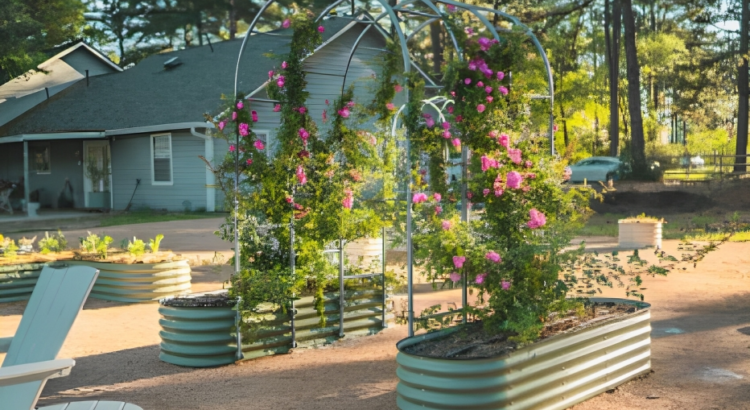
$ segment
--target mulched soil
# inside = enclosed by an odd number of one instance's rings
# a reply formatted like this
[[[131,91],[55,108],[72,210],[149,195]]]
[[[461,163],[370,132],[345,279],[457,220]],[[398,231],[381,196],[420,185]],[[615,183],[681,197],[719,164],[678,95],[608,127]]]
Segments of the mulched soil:
[[[482,358],[493,357],[509,353],[518,348],[518,344],[507,339],[515,334],[507,332],[493,333],[486,330],[482,322],[478,321],[467,325],[462,329],[441,338],[427,340],[417,344],[406,347],[403,351],[410,354],[427,357],[461,359]],[[585,316],[580,317],[572,310],[562,317],[552,314],[548,323],[543,329],[539,341],[555,335],[581,329],[606,320],[623,316],[636,311],[636,307],[630,304],[597,303],[587,308]]]

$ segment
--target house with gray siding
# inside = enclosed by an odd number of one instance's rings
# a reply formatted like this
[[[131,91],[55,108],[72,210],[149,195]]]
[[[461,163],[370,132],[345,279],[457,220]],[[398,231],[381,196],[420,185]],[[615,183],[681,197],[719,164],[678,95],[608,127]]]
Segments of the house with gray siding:
[[[37,201],[41,207],[106,208],[117,210],[145,208],[172,210],[221,211],[223,195],[217,188],[213,174],[200,157],[220,162],[228,150],[226,141],[209,136],[213,125],[205,120],[205,114],[217,116],[222,105],[221,95],[232,95],[236,62],[241,43],[240,39],[149,56],[134,67],[121,72],[97,76],[71,85],[0,128],[0,180],[22,181],[25,203]],[[370,30],[362,36],[360,45],[354,55],[344,84],[344,74],[352,47],[367,25],[360,17],[332,17],[324,21],[324,43],[305,60],[309,92],[308,107],[324,133],[327,125],[321,121],[326,99],[332,102],[341,94],[342,85],[357,84],[355,99],[362,104],[370,103],[386,41],[383,30]],[[273,103],[264,101],[268,71],[278,67],[287,51],[292,31],[280,29],[268,34],[254,34],[244,52],[239,71],[238,91],[248,93],[249,102],[260,118],[253,128],[257,134],[265,134],[270,150],[274,145],[274,136],[280,122],[279,113],[273,112]]]

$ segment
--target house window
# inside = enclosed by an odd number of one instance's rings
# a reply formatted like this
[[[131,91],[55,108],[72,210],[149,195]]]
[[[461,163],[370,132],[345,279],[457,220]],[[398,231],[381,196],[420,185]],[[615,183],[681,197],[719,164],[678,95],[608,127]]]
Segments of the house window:
[[[48,142],[46,143],[38,143],[30,147],[33,170],[36,171],[36,174],[51,174],[51,166],[50,155],[51,157],[50,143]]]
[[[269,137],[269,131],[265,130],[253,130],[253,132],[258,140],[262,141],[265,145],[264,152],[266,156],[270,156],[271,151],[272,153],[272,147],[268,144],[270,144]]]
[[[172,170],[172,155],[171,134],[160,134],[151,136],[152,168],[152,185],[170,185],[173,183]]]

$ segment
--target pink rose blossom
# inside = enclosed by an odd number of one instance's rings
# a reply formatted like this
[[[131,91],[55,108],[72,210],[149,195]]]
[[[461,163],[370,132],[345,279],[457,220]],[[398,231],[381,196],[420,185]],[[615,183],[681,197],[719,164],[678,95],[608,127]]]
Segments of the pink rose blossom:
[[[283,88],[285,84],[285,78],[282,76],[281,76],[277,79],[276,83],[279,88]]]
[[[522,161],[522,153],[520,149],[518,149],[508,148],[508,154],[512,162],[516,164],[520,164]]]
[[[484,112],[486,108],[484,104],[481,104],[477,105],[477,110],[479,113],[483,113]]]
[[[502,260],[501,256],[497,253],[493,251],[489,251],[485,256],[486,259],[491,261],[495,263],[499,263],[503,261]]]
[[[494,195],[497,197],[499,197],[503,195],[504,191],[503,189],[499,189],[494,191]]]
[[[485,155],[484,154],[481,158],[481,168],[483,172],[485,172],[491,168],[491,159]]]
[[[470,61],[468,65],[468,69],[472,71],[476,71],[477,70],[477,66],[476,62],[472,61]]]
[[[226,124],[225,123],[224,121],[220,121],[218,125],[219,129],[223,131],[223,128],[224,130]]]
[[[498,141],[500,145],[506,148],[508,148],[510,143],[510,137],[506,134],[502,133],[504,134],[501,134]]]
[[[285,200],[286,202],[291,204],[293,202],[293,198],[291,197],[285,197]]]
[[[344,190],[345,197],[342,201],[344,208],[351,209],[353,205],[353,193],[351,189],[348,188]]]
[[[465,262],[466,258],[465,256],[453,256],[452,261],[453,259],[454,266],[458,269],[462,268]]]
[[[442,198],[442,197],[440,193],[435,193],[433,194],[433,198],[436,202],[440,202]]]
[[[253,160],[249,158],[246,160],[246,164],[249,165],[251,165],[253,162]]]
[[[456,122],[458,123],[462,122],[463,118],[461,115],[457,115],[459,116],[456,116]]]
[[[301,107],[296,110],[301,114],[305,114],[307,111],[308,110],[304,107]]]
[[[356,105],[354,101],[350,101],[345,105],[350,109],[355,107],[355,105]]]
[[[307,183],[307,178],[304,169],[302,165],[298,165],[295,175],[297,179],[299,184],[303,185]]]
[[[447,220],[443,220],[441,223],[443,231],[444,230],[450,230],[452,225],[451,221]]]
[[[449,114],[453,114],[454,110],[454,107],[452,106],[448,106],[447,109],[447,111]]]
[[[260,140],[256,140],[254,143],[254,147],[258,150],[263,150],[265,147],[264,143]]]
[[[239,126],[239,131],[240,135],[244,137],[248,135],[249,133],[249,125],[245,123],[240,123]]]
[[[487,95],[486,100],[488,104],[493,102],[494,98],[492,96],[488,96]]]
[[[386,104],[386,108],[391,111],[395,110],[396,108],[394,104],[390,102]]]
[[[237,118],[237,112],[233,112],[232,115],[232,119],[234,122]]]
[[[473,197],[473,193],[470,191],[469,190],[466,194],[466,196],[468,199],[472,199]]]
[[[475,283],[477,284],[483,284],[487,276],[487,273],[483,273],[476,276]]]
[[[508,89],[505,87],[504,86],[500,86],[499,88],[498,86],[498,90],[501,94],[506,95],[508,94]]]
[[[283,61],[281,65],[282,69],[287,69],[288,67],[288,63],[285,61]]]
[[[428,199],[427,195],[424,193],[415,193],[412,199],[413,203],[418,204],[427,201]]]
[[[448,139],[450,139],[452,137],[452,133],[451,135],[450,131],[444,131],[442,134],[443,138]]]
[[[426,126],[429,128],[430,128],[434,127],[435,123],[435,121],[431,118],[426,118],[425,121]]]
[[[512,171],[507,174],[506,179],[506,184],[508,188],[512,189],[516,189],[520,188],[523,178],[520,173],[519,173],[515,171]]]
[[[528,159],[525,163],[525,167],[527,168],[531,168],[533,166],[533,162],[529,160]]]
[[[258,122],[258,115],[256,111],[251,111],[251,117],[253,122]]]
[[[280,112],[281,110],[281,106],[280,104],[276,104],[274,107],[273,111],[276,112]]]
[[[446,7],[449,13],[454,13],[456,10],[456,6],[449,4]]]
[[[274,73],[274,71],[272,70],[268,72],[269,79],[271,79],[273,77]]]
[[[450,94],[451,96],[455,98],[456,96],[456,95],[455,91],[451,91]]]
[[[469,35],[470,36],[474,33],[473,29],[470,27],[465,27],[464,29],[465,33]]]
[[[397,84],[395,84],[394,89],[396,93],[402,92],[403,88],[401,85]]]
[[[346,107],[345,107],[338,111],[338,115],[344,118],[348,118],[350,116],[350,112],[348,108]]]
[[[303,128],[300,128],[298,132],[299,135],[301,139],[302,139],[305,146],[307,145],[307,141],[310,135],[308,131]]]
[[[491,190],[486,188],[484,189],[483,190],[483,196],[485,196],[485,197],[489,195],[490,191]]]
[[[553,131],[556,132],[558,131],[558,128],[557,124],[554,124],[553,127]]]
[[[453,282],[458,282],[461,280],[462,276],[456,272],[452,272],[449,276],[450,280]]]
[[[476,86],[480,88],[484,87],[484,83],[481,81],[480,81],[475,85],[478,85]]]
[[[282,27],[285,28],[285,29],[290,27],[291,25],[291,20],[289,19],[285,19],[282,23]]]
[[[487,94],[491,94],[493,92],[493,88],[491,86],[487,86],[485,87],[485,91]]]
[[[501,283],[501,286],[502,290],[509,290],[511,286],[511,283],[503,280]]]
[[[234,152],[236,150],[235,145],[230,145],[229,147],[229,151],[232,152]]]
[[[531,229],[535,229],[544,226],[546,223],[546,218],[544,214],[533,207],[529,212],[530,218],[529,222],[527,224]]]
[[[461,147],[461,143],[460,139],[456,138],[455,137],[452,141],[452,145],[457,148],[459,148]]]
[[[478,44],[480,45],[480,49],[483,51],[488,51],[491,45],[491,43],[489,39],[484,37],[480,37],[478,40]]]
[[[505,76],[503,71],[497,71],[496,76],[497,76],[497,80],[503,80],[504,76]]]
[[[319,26],[317,29],[319,33],[323,33],[325,32],[325,28],[323,26]]]
[[[435,213],[436,215],[440,215],[441,214],[443,210],[441,206],[440,205],[436,205],[438,206],[435,206]]]
[[[238,101],[236,105],[237,109],[239,110],[243,109],[244,105],[242,101]]]
[[[444,130],[449,130],[451,127],[450,123],[448,122],[443,122],[441,125]]]
[[[327,110],[325,108],[322,113],[322,119],[323,123],[326,123],[328,118],[327,114]]]
[[[494,139],[497,138],[498,134],[498,131],[494,130],[493,130],[488,133],[488,135],[489,137]]]
[[[471,84],[472,80],[470,78],[466,78],[464,81],[465,84],[467,85]]]

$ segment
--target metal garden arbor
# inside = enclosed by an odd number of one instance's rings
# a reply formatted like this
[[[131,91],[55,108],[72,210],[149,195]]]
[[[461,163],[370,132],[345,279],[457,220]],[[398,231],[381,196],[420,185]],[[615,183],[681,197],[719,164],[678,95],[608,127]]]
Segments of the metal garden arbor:
[[[373,27],[384,31],[380,24],[383,19],[390,23],[400,47],[405,73],[418,68],[413,64],[407,44],[410,39],[434,22],[445,21],[447,15],[444,9],[450,7],[469,12],[476,17],[496,40],[500,41],[499,28],[492,24],[486,16],[490,15],[499,17],[522,29],[535,46],[544,63],[547,77],[548,94],[531,98],[549,100],[549,121],[548,136],[550,143],[550,153],[555,156],[553,125],[554,86],[551,68],[545,51],[532,31],[515,17],[501,11],[467,4],[451,0],[404,0],[394,6],[388,4],[388,0],[373,0],[372,4],[380,5],[383,12],[374,18],[367,13],[362,13],[360,22],[368,25],[362,32],[351,48],[349,57],[342,84],[342,92],[353,56],[365,34]],[[409,336],[413,336],[414,329],[413,294],[412,213],[411,177],[406,186],[407,220],[407,266],[408,288],[408,314]],[[234,83],[234,95],[237,95],[237,88],[241,58],[248,42],[256,38],[255,34],[267,34],[254,30],[261,16],[276,0],[267,0],[260,9],[247,30],[238,55]],[[235,272],[239,274],[240,266],[239,235],[237,222],[239,182],[238,150],[235,155],[234,224]],[[346,4],[350,5],[351,18],[355,17],[361,8],[357,8],[355,0],[336,0],[322,11],[314,21],[319,21],[325,18],[336,8],[349,9]],[[466,197],[466,186],[468,150],[465,146],[462,151],[462,165],[463,171],[462,198]],[[448,24],[443,24],[459,59],[463,61],[462,50]],[[408,25],[403,23],[409,19],[421,17],[426,19],[412,29],[407,29]],[[436,104],[441,103],[444,108],[447,98],[424,100],[425,105],[430,105],[437,109]],[[400,116],[405,114],[407,108],[403,105],[395,117],[392,132],[396,130]],[[409,150],[411,145],[406,134],[406,168],[411,169]],[[468,221],[468,206],[462,206],[462,220]],[[463,289],[463,308],[467,304],[466,291],[467,287],[464,278]],[[293,245],[290,263],[293,272],[295,259]],[[292,242],[294,239],[293,224],[290,224]],[[433,83],[430,88],[443,88]],[[292,338],[294,341],[294,325],[292,325]],[[405,89],[406,97],[408,102],[408,89]],[[295,316],[292,312],[292,324]],[[269,101],[253,98],[254,100]]]

